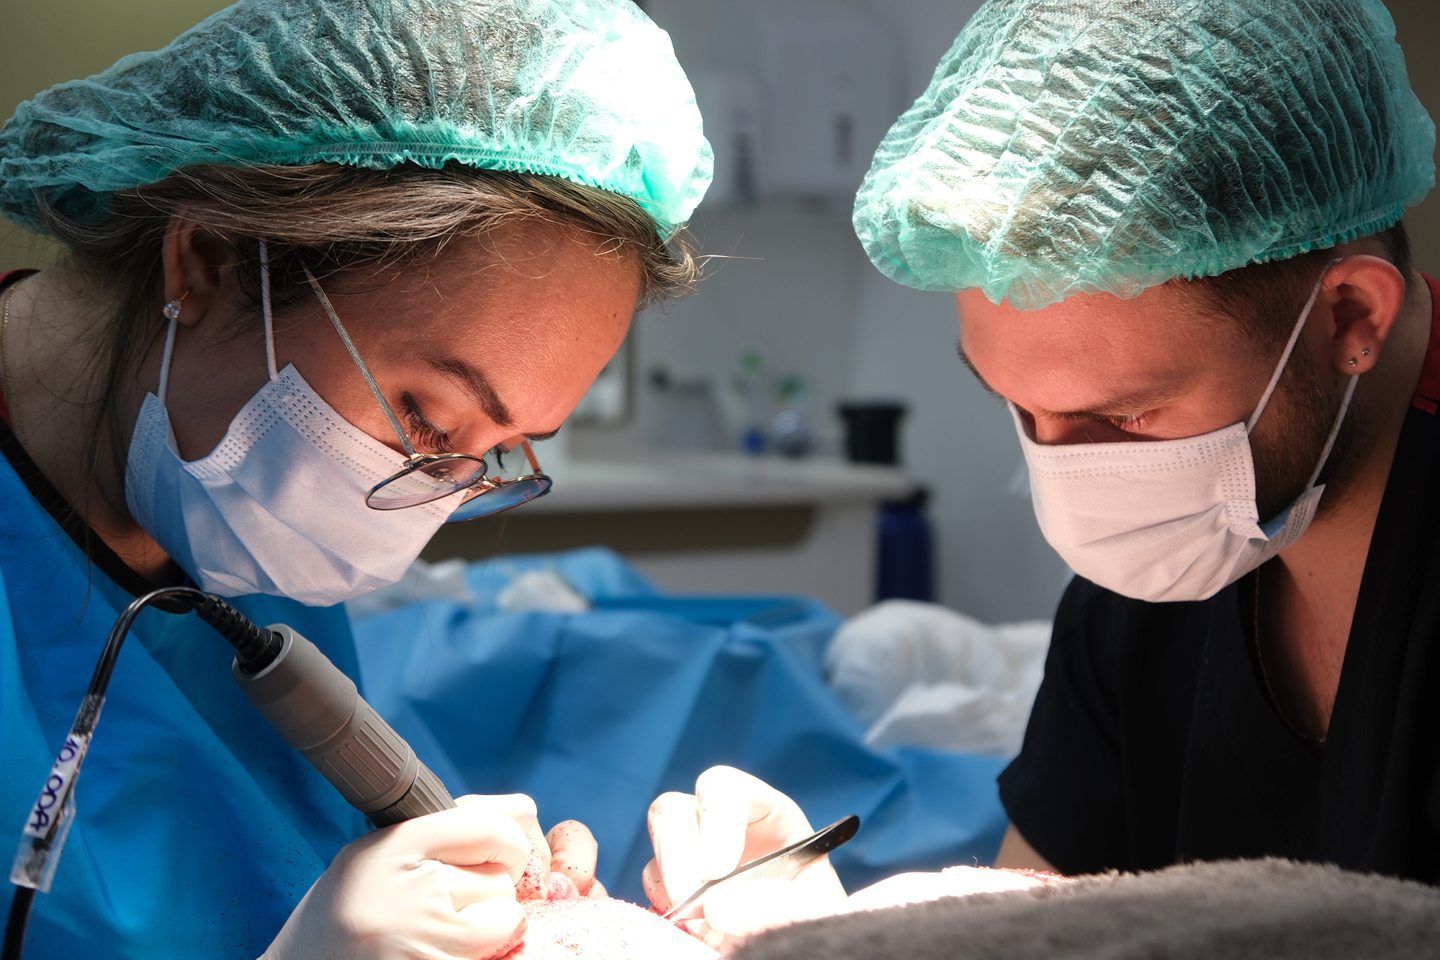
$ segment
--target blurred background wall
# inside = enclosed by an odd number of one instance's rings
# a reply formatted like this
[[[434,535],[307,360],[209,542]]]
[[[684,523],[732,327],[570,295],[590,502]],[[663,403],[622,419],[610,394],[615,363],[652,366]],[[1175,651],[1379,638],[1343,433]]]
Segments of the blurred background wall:
[[[783,170],[787,189],[769,194],[753,182],[767,173],[763,163],[751,172],[726,148],[747,109],[778,94],[748,86],[759,61],[783,94],[804,100],[817,76],[827,79],[823,94],[883,103],[888,123],[923,90],[939,58],[978,3],[973,0],[802,0],[789,22],[759,24],[746,17],[762,0],[648,0],[643,6],[668,31],[702,95],[708,126],[717,130],[717,197],[702,207],[693,227],[706,253],[720,255],[698,295],[640,318],[629,357],[630,401],[618,422],[574,428],[568,441],[572,457],[625,459],[660,445],[702,448],[734,446],[714,409],[688,387],[733,381],[747,352],[758,354],[768,377],[799,381],[823,452],[837,449],[841,430],[833,408],[843,398],[896,398],[909,406],[901,440],[905,469],[933,493],[931,508],[938,544],[938,600],[989,621],[1050,616],[1065,575],[1063,566],[1040,539],[1019,477],[1020,457],[1007,416],[976,385],[954,356],[955,318],[951,297],[915,292],[889,283],[870,267],[850,230],[848,198],[833,183],[806,190],[803,159]],[[6,55],[0,58],[0,117],[40,88],[102,69],[127,52],[161,46],[175,33],[225,5],[214,0],[148,0],[126,6],[98,0],[64,0],[52,3],[15,2],[6,6]],[[1440,115],[1440,19],[1433,0],[1389,0],[1416,90],[1433,115]],[[1440,202],[1433,197],[1407,217],[1421,269],[1440,271]],[[0,220],[0,268],[47,263],[52,249]],[[843,130],[845,149],[866,162],[883,129],[860,122]]]

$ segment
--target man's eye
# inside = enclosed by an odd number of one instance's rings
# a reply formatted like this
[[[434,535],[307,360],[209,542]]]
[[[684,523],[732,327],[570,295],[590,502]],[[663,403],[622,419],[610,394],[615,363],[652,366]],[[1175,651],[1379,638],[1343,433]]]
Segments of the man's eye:
[[[1144,430],[1149,423],[1145,413],[1128,416],[1112,416],[1103,418],[1106,422],[1119,429],[1132,432]]]

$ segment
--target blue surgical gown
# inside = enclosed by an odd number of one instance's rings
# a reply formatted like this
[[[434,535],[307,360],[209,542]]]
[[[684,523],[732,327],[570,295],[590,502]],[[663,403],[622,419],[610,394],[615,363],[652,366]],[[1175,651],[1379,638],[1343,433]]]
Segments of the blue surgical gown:
[[[253,958],[263,951],[306,890],[343,845],[366,830],[362,819],[260,717],[230,677],[231,651],[222,639],[193,616],[178,616],[151,609],[142,614],[118,659],[106,704],[77,786],[77,814],[50,893],[36,896],[25,955],[35,958]],[[0,675],[0,734],[5,772],[0,777],[0,863],[9,866],[25,818],[73,721],[108,631],[133,596],[96,568],[25,486],[7,460],[0,460]],[[355,652],[347,620],[341,608],[311,608],[263,596],[234,602],[258,623],[287,622],[322,648],[343,669],[355,674]],[[0,907],[7,911],[13,888],[7,882]]]

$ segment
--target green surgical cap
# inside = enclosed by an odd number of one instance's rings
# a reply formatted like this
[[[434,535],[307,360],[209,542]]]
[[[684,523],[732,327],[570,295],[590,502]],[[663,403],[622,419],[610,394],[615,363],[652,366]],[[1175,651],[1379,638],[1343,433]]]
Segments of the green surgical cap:
[[[0,211],[25,224],[41,227],[39,197],[71,217],[103,217],[109,194],[151,183],[187,166],[332,163],[378,169],[411,163],[435,169],[451,161],[489,170],[551,175],[635,199],[667,237],[687,220],[711,181],[712,158],[690,84],[675,57],[668,37],[628,0],[242,0],[184,33],[163,50],[130,55],[95,77],[59,85],[22,104],[0,132]]]
[[[883,273],[902,284],[930,290],[981,289],[990,300],[1033,310],[1081,291],[1128,297],[1169,279],[1212,276],[1253,263],[1286,258],[1384,230],[1427,193],[1434,180],[1435,127],[1409,87],[1393,23],[1380,0],[989,0],[965,26],[926,90],[885,136],[856,200],[853,225],[870,258]]]

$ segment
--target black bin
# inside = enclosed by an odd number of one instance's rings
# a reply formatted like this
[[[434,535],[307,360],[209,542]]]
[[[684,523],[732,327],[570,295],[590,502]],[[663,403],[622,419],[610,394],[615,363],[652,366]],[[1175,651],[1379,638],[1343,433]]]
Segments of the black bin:
[[[843,402],[838,407],[838,412],[845,425],[847,459],[852,462],[894,465],[899,463],[899,425],[907,409],[903,403],[892,401],[873,401],[869,402]]]

